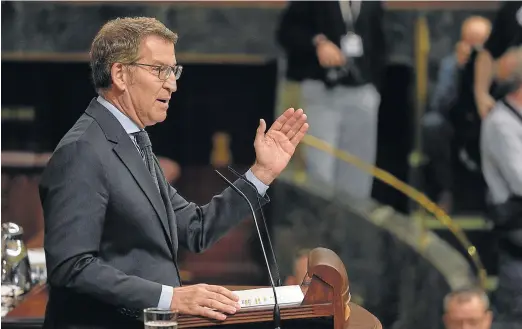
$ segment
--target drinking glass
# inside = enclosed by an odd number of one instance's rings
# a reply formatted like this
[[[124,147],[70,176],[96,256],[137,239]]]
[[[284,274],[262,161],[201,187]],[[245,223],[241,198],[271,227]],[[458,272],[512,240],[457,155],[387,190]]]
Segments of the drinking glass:
[[[148,308],[144,310],[144,329],[177,329],[177,319],[178,313],[169,309],[153,308]]]

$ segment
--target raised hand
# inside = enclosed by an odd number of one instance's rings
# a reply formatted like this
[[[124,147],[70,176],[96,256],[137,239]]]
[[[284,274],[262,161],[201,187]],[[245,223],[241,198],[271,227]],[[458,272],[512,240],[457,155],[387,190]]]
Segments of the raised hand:
[[[292,108],[289,108],[277,119],[266,133],[266,123],[262,118],[256,134],[254,145],[256,154],[256,161],[252,169],[253,174],[267,186],[284,170],[295,151],[296,148],[305,135],[308,129],[307,117],[301,108],[296,111]]]

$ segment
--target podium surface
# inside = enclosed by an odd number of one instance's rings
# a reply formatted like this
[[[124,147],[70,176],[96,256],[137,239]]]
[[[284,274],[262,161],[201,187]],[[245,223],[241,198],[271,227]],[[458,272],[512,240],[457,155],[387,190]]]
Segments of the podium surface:
[[[308,272],[301,285],[304,296],[301,305],[281,306],[281,329],[299,328],[368,329],[382,329],[382,325],[376,317],[362,307],[350,302],[349,283],[346,271],[338,256],[330,250],[322,248],[316,248],[309,253]],[[262,308],[244,308],[233,315],[229,315],[225,321],[217,321],[196,316],[180,315],[178,319],[178,328],[218,328],[231,329],[240,326],[244,328],[273,328],[273,306],[266,306]],[[47,286],[40,286],[33,289],[22,302],[2,319],[2,326],[9,328],[42,328],[48,296]],[[245,290],[260,287],[226,286],[230,290]]]

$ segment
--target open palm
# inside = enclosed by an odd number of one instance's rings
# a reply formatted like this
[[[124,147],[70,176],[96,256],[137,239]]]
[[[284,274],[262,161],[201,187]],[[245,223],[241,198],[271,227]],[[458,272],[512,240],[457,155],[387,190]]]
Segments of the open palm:
[[[295,111],[292,107],[283,113],[272,125],[266,133],[266,123],[262,118],[258,127],[254,144],[256,155],[256,166],[264,173],[259,178],[263,181],[268,184],[280,174],[285,169],[297,146],[303,138],[308,129],[307,116],[304,114],[302,109]]]

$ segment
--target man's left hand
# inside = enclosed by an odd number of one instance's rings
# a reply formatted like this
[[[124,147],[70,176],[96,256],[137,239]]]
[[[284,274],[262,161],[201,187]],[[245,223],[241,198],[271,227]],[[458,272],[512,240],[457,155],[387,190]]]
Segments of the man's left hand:
[[[266,185],[270,185],[275,178],[284,170],[295,151],[296,147],[303,138],[307,131],[309,126],[307,122],[307,117],[300,108],[296,111],[292,108],[289,108],[277,119],[266,133],[266,122],[261,118],[257,131],[254,144],[256,155],[256,161],[252,169],[252,173],[262,182]]]

